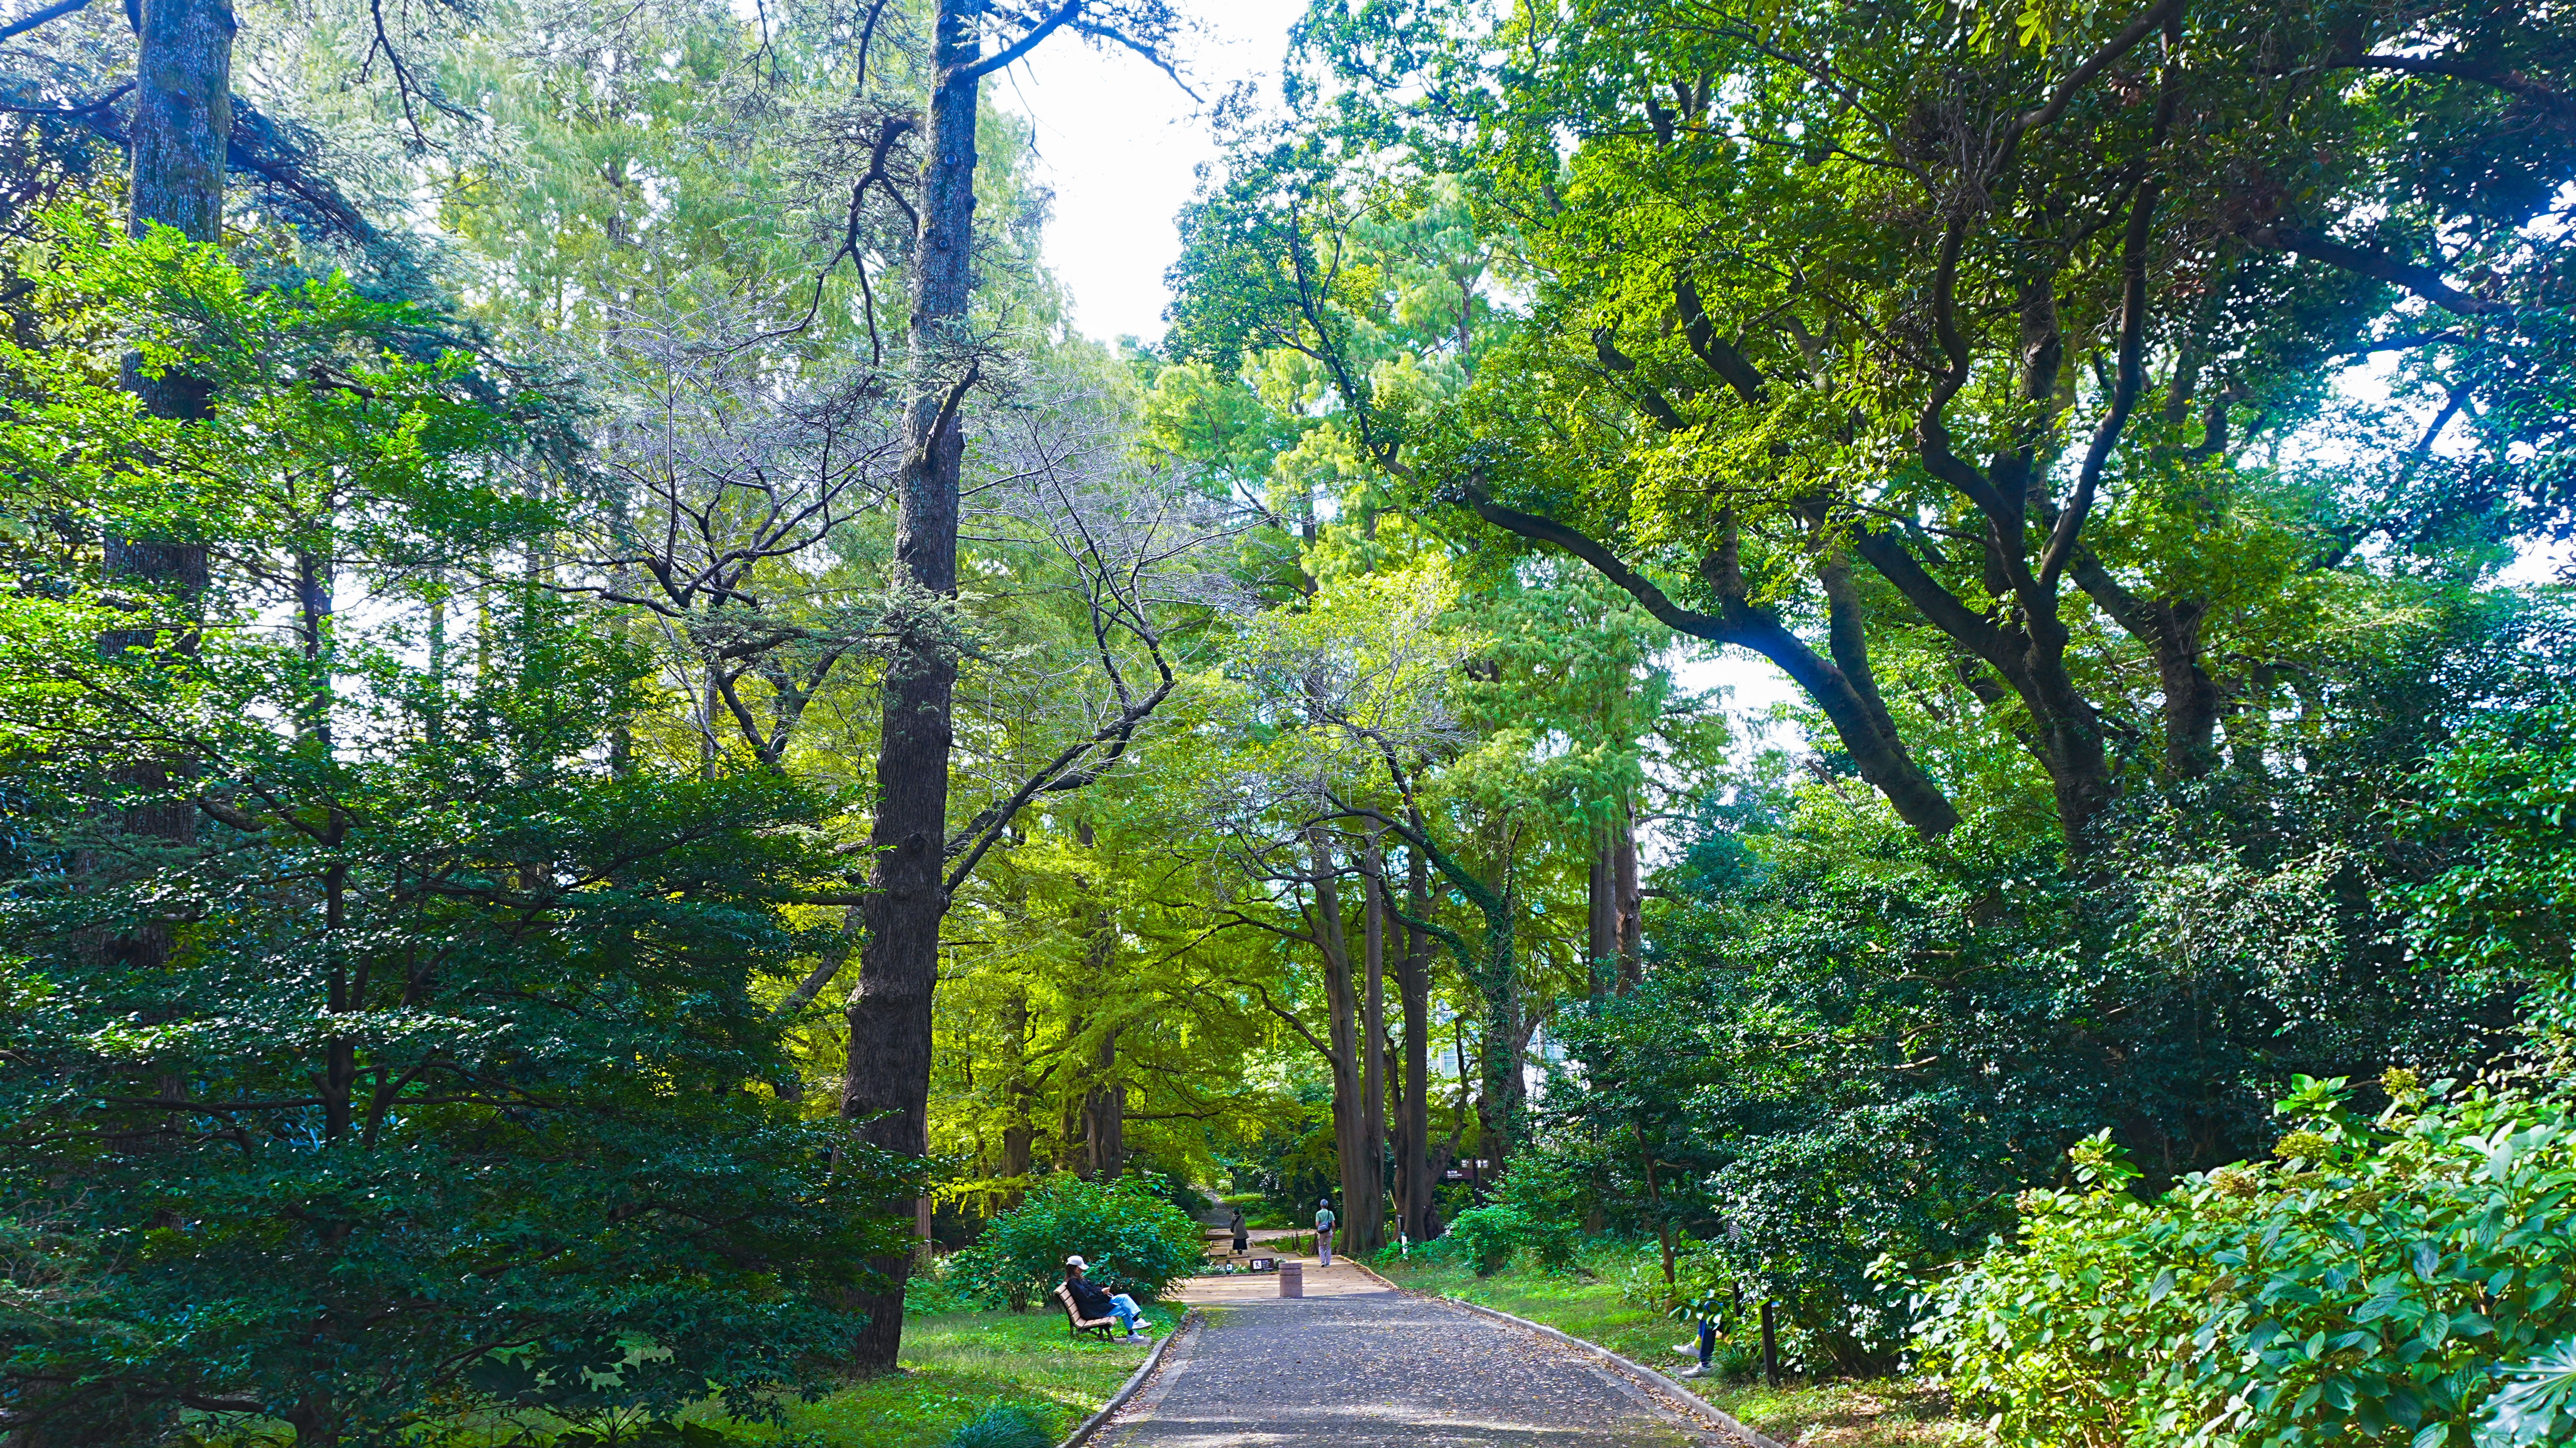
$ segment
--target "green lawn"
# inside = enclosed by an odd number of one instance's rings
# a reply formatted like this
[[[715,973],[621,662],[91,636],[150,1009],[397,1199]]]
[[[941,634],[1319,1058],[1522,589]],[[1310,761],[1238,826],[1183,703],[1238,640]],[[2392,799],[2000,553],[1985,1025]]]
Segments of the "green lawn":
[[[1946,1448],[1983,1443],[1982,1432],[1951,1417],[1940,1397],[1912,1383],[1893,1380],[1791,1384],[1775,1391],[1752,1381],[1689,1382],[1708,1402],[1758,1430],[1798,1448]],[[1400,1287],[1477,1302],[1581,1338],[1668,1373],[1690,1364],[1671,1349],[1691,1336],[1687,1328],[1622,1298],[1615,1284],[1582,1271],[1538,1272],[1516,1267],[1481,1279],[1461,1265],[1419,1263],[1378,1268]]]
[[[836,1448],[937,1448],[960,1426],[997,1402],[1024,1405],[1052,1417],[1057,1435],[1101,1407],[1150,1352],[1149,1346],[1070,1339],[1062,1313],[967,1312],[909,1317],[905,1325],[900,1375],[859,1381],[815,1403],[790,1406],[783,1429],[737,1425],[735,1431],[752,1439],[792,1434]],[[1161,1304],[1150,1309],[1159,1337],[1178,1321],[1179,1309]]]

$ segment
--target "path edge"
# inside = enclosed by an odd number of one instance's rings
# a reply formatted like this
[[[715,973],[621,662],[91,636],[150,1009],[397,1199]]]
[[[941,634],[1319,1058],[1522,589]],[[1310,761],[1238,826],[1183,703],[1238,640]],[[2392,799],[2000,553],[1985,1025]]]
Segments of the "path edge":
[[[1173,1345],[1187,1332],[1194,1330],[1203,1320],[1202,1308],[1192,1307],[1187,1309],[1173,1331],[1163,1337],[1140,1365],[1102,1408],[1076,1426],[1057,1448],[1080,1448],[1106,1423],[1109,1418],[1132,1398],[1161,1364]],[[1763,1448],[1777,1448],[1776,1444]]]
[[[1437,1294],[1439,1299],[1575,1348],[1623,1370],[1677,1399],[1680,1405],[1754,1448],[1787,1448],[1787,1446],[1715,1407],[1691,1389],[1661,1372],[1600,1345],[1537,1322],[1447,1294]],[[1372,1271],[1370,1275],[1384,1283],[1388,1280]]]

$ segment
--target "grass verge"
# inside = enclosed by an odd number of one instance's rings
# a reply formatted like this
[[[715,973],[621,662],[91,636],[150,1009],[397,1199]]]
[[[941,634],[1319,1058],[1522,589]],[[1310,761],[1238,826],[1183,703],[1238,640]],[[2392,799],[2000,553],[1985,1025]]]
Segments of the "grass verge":
[[[938,1448],[965,1423],[999,1402],[1025,1406],[1050,1419],[1058,1436],[1102,1406],[1151,1351],[1150,1346],[1071,1339],[1061,1313],[1032,1311],[1021,1315],[1005,1311],[945,1313],[907,1318],[898,1374],[858,1381],[814,1403],[790,1405],[783,1426],[725,1424],[745,1438],[799,1437],[835,1448]],[[1165,1303],[1149,1309],[1159,1336],[1177,1324],[1180,1310]]]
[[[1986,1441],[1981,1431],[1954,1418],[1940,1395],[1901,1379],[1790,1384],[1774,1390],[1755,1382],[1716,1380],[1689,1383],[1705,1400],[1750,1426],[1796,1448],[1966,1448]],[[1616,1284],[1585,1271],[1549,1272],[1515,1267],[1481,1278],[1462,1264],[1430,1262],[1417,1257],[1412,1264],[1372,1264],[1399,1287],[1467,1300],[1549,1326],[1667,1373],[1690,1364],[1672,1349],[1691,1335],[1685,1327],[1623,1298]]]

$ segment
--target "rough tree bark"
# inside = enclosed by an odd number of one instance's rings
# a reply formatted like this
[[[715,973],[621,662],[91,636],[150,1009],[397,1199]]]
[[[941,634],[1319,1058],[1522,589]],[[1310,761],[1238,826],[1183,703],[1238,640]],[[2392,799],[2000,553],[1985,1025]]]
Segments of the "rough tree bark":
[[[941,920],[947,904],[943,879],[956,657],[939,606],[956,593],[959,471],[964,441],[956,410],[972,374],[956,375],[955,342],[970,296],[980,12],[978,0],[940,0],[934,43],[934,86],[928,107],[910,321],[911,375],[894,553],[898,585],[912,594],[883,684],[870,880],[858,983],[847,1005],[848,1063],[840,1111],[860,1141],[911,1157],[926,1157],[933,998]],[[904,1285],[912,1262],[908,1255],[871,1260],[887,1284],[852,1304],[869,1318],[853,1349],[854,1365],[862,1371],[892,1371],[899,1351]]]
[[[1596,1001],[1611,993],[1616,964],[1618,929],[1612,831],[1604,821],[1591,821],[1586,888],[1586,934],[1584,955],[1589,993]]]
[[[1366,837],[1363,887],[1366,893],[1365,986],[1361,1027],[1363,1057],[1361,1155],[1356,1171],[1345,1169],[1345,1181],[1355,1180],[1360,1189],[1355,1195],[1346,1187],[1345,1202],[1353,1221],[1347,1239],[1353,1253],[1375,1251],[1385,1243],[1383,1168],[1387,1143],[1386,1094],[1387,1039],[1384,992],[1388,915],[1383,887],[1384,858],[1377,829],[1372,826]]]
[[[1430,1021],[1429,998],[1431,940],[1423,931],[1408,929],[1398,968],[1398,989],[1404,1036],[1404,1065],[1397,1137],[1398,1194],[1406,1232],[1417,1242],[1435,1238],[1428,1124]],[[1419,849],[1406,851],[1408,912],[1415,920],[1429,917],[1428,864]]]
[[[173,228],[195,241],[220,240],[227,141],[231,130],[230,67],[236,20],[226,0],[145,0],[140,9],[136,100],[131,128],[130,229],[138,237],[156,223]]]
[[[1587,882],[1587,964],[1592,995],[1598,998],[1614,991],[1625,994],[1641,980],[1641,884],[1639,880],[1633,812],[1625,801],[1619,801],[1611,818],[1594,824]]]
[[[1623,804],[1617,822],[1610,863],[1615,913],[1618,988],[1622,994],[1635,990],[1642,982],[1642,917],[1643,889],[1640,877],[1634,810]]]
[[[994,823],[980,844],[968,841],[952,876],[948,869],[947,797],[957,653],[941,606],[956,593],[962,401],[979,376],[965,330],[972,287],[975,137],[980,82],[985,76],[1016,62],[1061,28],[1134,50],[1163,66],[1157,49],[1173,19],[1162,0],[1107,4],[1070,0],[1029,11],[1000,7],[1019,34],[988,56],[980,29],[995,8],[985,0],[938,0],[933,24],[932,83],[924,131],[909,328],[909,381],[895,543],[896,582],[911,593],[885,673],[871,847],[874,862],[862,917],[861,977],[847,1008],[849,1060],[841,1109],[859,1139],[914,1158],[926,1156],[932,1009],[940,928],[952,880],[971,870],[1002,826]],[[891,1371],[897,1363],[908,1258],[875,1261],[888,1285],[853,1304],[870,1319],[854,1345],[853,1364],[860,1371]],[[1129,730],[1169,692],[1167,687],[1140,701],[1098,744],[1124,746]],[[1039,788],[1059,792],[1098,777],[1096,769],[1028,787],[997,817],[1002,823]]]
[[[1322,829],[1310,830],[1307,841],[1312,872],[1315,936],[1324,962],[1327,1007],[1330,1015],[1322,1045],[1332,1073],[1332,1105],[1340,1197],[1337,1213],[1343,1244],[1360,1243],[1368,1218],[1382,1216],[1376,1211],[1377,1173],[1363,1168],[1370,1140],[1366,1111],[1368,1066],[1362,1041],[1360,987],[1344,924],[1336,861]]]
[[[229,79],[235,18],[224,0],[147,0],[139,13],[137,87],[131,134],[128,227],[138,238],[157,225],[174,229],[194,242],[221,240],[226,139],[230,129]],[[185,614],[208,586],[208,556],[204,545],[110,534],[103,541],[103,571],[111,586],[171,597]],[[158,799],[170,786],[172,766],[154,760],[119,769],[115,785],[150,801],[122,811],[122,829],[139,836],[182,844],[193,840],[196,810],[184,802]],[[192,420],[205,415],[211,392],[202,380],[174,371],[151,379],[129,358],[123,382],[155,416]],[[109,949],[144,969],[158,968],[169,955],[168,928],[154,923],[111,940]],[[158,646],[158,627],[104,631],[97,642],[102,656],[116,660]],[[195,637],[182,630],[171,652],[181,660],[194,654]]]
[[[1094,1084],[1086,1091],[1081,1109],[1082,1149],[1087,1174],[1097,1180],[1113,1181],[1124,1172],[1124,1135],[1125,1083],[1115,1079],[1118,1030],[1103,1031],[1092,1064],[1095,1075]]]

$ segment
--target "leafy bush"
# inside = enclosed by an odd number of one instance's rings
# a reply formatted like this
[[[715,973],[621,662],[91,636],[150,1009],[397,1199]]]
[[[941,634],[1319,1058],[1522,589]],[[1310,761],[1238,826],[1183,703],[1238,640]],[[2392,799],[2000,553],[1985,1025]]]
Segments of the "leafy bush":
[[[1148,1301],[1158,1298],[1172,1281],[1197,1269],[1205,1261],[1199,1224],[1169,1201],[1159,1180],[1135,1174],[1104,1184],[1066,1174],[1048,1178],[1028,1194],[1021,1206],[994,1217],[976,1245],[951,1256],[946,1273],[959,1289],[1024,1311],[1062,1280],[1066,1256],[1078,1254],[1088,1259],[1090,1279],[1106,1290]]]
[[[948,1448],[1050,1448],[1056,1437],[1038,1416],[1027,1409],[1014,1405],[1002,1404],[993,1406],[962,1427],[949,1439]]]
[[[925,1316],[972,1310],[982,1304],[982,1295],[972,1283],[961,1280],[952,1267],[953,1259],[942,1259],[932,1271],[916,1270],[905,1282],[904,1309],[907,1316]]]
[[[2392,1070],[2389,1109],[2372,1123],[2346,1107],[2344,1082],[2297,1078],[2276,1160],[2193,1175],[2150,1203],[2123,1189],[2137,1174],[2103,1133],[2077,1147],[2079,1191],[2024,1193],[2022,1235],[1936,1290],[1919,1341],[1924,1366],[2011,1446],[2220,1443],[2262,1448],[2321,1442],[2495,1448],[2563,1439],[2576,1431],[2576,1200],[2576,1110],[2564,1101],[2480,1090],[2457,1098]]]
[[[1468,1262],[1479,1275],[1489,1275],[1509,1265],[1515,1256],[1526,1250],[1543,1266],[1560,1269],[1571,1261],[1574,1244],[1573,1224],[1560,1216],[1536,1214],[1518,1205],[1499,1202],[1460,1213],[1432,1249],[1452,1259]]]

